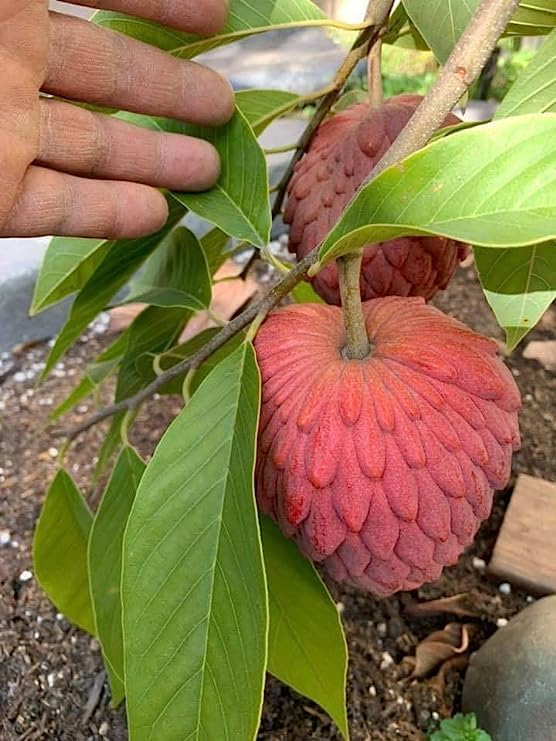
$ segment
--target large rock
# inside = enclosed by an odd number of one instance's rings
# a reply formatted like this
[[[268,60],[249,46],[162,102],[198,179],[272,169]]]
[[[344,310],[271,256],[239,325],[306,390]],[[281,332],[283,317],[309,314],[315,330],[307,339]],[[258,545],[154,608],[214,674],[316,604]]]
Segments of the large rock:
[[[490,638],[472,658],[466,677],[463,693],[463,711],[477,714],[479,725],[491,734],[494,741],[556,741],[556,595],[541,600],[526,609]]]

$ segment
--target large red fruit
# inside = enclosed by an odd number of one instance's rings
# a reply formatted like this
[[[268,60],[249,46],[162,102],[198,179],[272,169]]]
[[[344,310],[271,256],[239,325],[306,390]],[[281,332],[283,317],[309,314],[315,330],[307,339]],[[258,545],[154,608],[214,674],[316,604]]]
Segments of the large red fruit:
[[[372,350],[367,360],[347,360],[341,355],[345,340],[341,308],[308,304],[285,307],[272,313],[257,334],[256,349],[263,379],[263,396],[256,479],[258,504],[263,512],[273,517],[287,536],[294,538],[307,557],[324,564],[335,579],[351,582],[380,596],[411,589],[439,577],[444,565],[454,564],[463,550],[472,541],[481,522],[490,514],[493,490],[505,487],[509,479],[512,451],[519,447],[518,412],[521,397],[511,374],[497,356],[496,344],[428,305],[421,298],[407,299],[388,297],[363,304]]]
[[[319,129],[307,153],[297,166],[288,189],[288,199],[284,220],[291,225],[289,247],[300,259],[321,243],[336,222],[362,182],[399,134],[422,100],[421,96],[405,95],[392,98],[379,108],[372,108],[365,103],[348,108],[323,124]],[[438,237],[407,237],[367,246],[364,251],[361,279],[362,300],[392,295],[407,296],[422,296],[428,301],[438,290],[446,287],[459,263],[467,255],[467,246],[449,239]],[[330,263],[312,281],[314,289],[328,303],[340,305],[340,296],[336,263]],[[445,119],[445,126],[460,122],[454,115]]]

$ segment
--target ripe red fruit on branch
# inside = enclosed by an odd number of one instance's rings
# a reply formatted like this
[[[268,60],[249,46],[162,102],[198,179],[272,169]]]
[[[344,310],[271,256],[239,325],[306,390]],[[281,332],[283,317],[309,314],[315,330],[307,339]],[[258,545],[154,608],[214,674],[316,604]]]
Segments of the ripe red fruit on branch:
[[[341,309],[322,305],[294,305],[272,312],[254,341],[264,383],[256,476],[257,498],[261,510],[275,519],[286,536],[294,538],[307,557],[324,564],[334,578],[355,584],[380,596],[411,589],[437,578],[445,565],[454,564],[491,510],[493,490],[505,487],[509,479],[512,451],[519,447],[518,412],[521,397],[511,374],[498,357],[495,343],[424,303],[422,298],[407,299],[388,297],[363,304],[372,351],[367,360],[345,360],[341,353],[346,340]]]
[[[403,95],[388,100],[379,108],[372,108],[366,103],[355,105],[336,115],[320,127],[306,155],[298,164],[288,187],[288,199],[284,220],[291,225],[289,248],[300,259],[321,243],[339,218],[360,185],[402,130],[422,100],[421,96]],[[362,300],[392,295],[407,296],[422,296],[428,301],[438,290],[446,287],[459,263],[467,254],[467,245],[440,237],[406,237],[367,246],[364,251],[361,279]],[[340,305],[340,296],[336,263],[330,263],[312,281],[314,289],[328,303]],[[456,116],[450,116],[443,122],[446,126],[460,123]]]

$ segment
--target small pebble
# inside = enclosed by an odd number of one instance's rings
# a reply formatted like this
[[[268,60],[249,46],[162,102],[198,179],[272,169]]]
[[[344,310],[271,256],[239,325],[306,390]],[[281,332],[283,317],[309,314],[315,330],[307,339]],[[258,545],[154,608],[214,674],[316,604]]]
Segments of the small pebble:
[[[18,372],[14,374],[13,379],[15,383],[22,383],[26,381],[27,377],[25,373],[23,372]]]
[[[369,693],[372,697],[376,697],[377,695],[377,690],[375,686],[373,685],[372,684],[369,688]]]
[[[501,594],[506,595],[507,595],[511,594],[512,590],[511,586],[509,583],[505,582],[500,584],[498,588]]]
[[[486,562],[482,559],[477,557],[473,557],[472,564],[475,569],[480,570],[484,570],[486,567]]]
[[[52,458],[56,458],[58,455],[58,449],[53,447],[52,447],[48,449],[48,455]]]
[[[505,618],[499,618],[496,620],[496,624],[498,628],[500,628],[504,627],[508,624],[508,620]]]
[[[434,711],[432,714],[432,716],[433,720],[437,721],[440,720],[440,716],[438,712]]]
[[[9,530],[1,530],[0,533],[0,546],[5,546],[11,543],[11,534]]]
[[[22,582],[26,582],[32,579],[34,577],[33,576],[32,572],[28,570],[24,570],[19,576],[19,581]]]
[[[109,729],[109,724],[105,721],[103,721],[99,728],[98,732],[100,736],[104,737],[108,735]]]
[[[382,660],[380,666],[380,670],[384,670],[388,668],[394,664],[394,660],[392,656],[387,652],[383,652],[382,655]]]
[[[56,676],[57,675],[53,672],[47,675],[47,683],[50,688],[54,687]]]

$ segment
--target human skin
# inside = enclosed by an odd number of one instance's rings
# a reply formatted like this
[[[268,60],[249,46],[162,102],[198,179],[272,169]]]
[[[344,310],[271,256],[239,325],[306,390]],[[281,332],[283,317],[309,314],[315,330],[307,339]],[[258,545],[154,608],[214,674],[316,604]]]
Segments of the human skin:
[[[0,0],[0,99],[3,103],[0,124],[0,237],[53,235],[110,238],[134,238],[160,229],[167,217],[167,203],[159,188],[197,192],[211,187],[218,179],[220,164],[217,152],[209,143],[182,135],[152,132],[56,99],[44,97],[44,93],[61,98],[210,126],[224,125],[233,115],[234,99],[229,83],[211,70],[193,62],[177,58],[135,40],[68,15],[48,11],[48,0]],[[114,10],[153,20],[181,31],[212,35],[224,25],[228,13],[226,0],[76,0],[71,3],[96,9]]]

